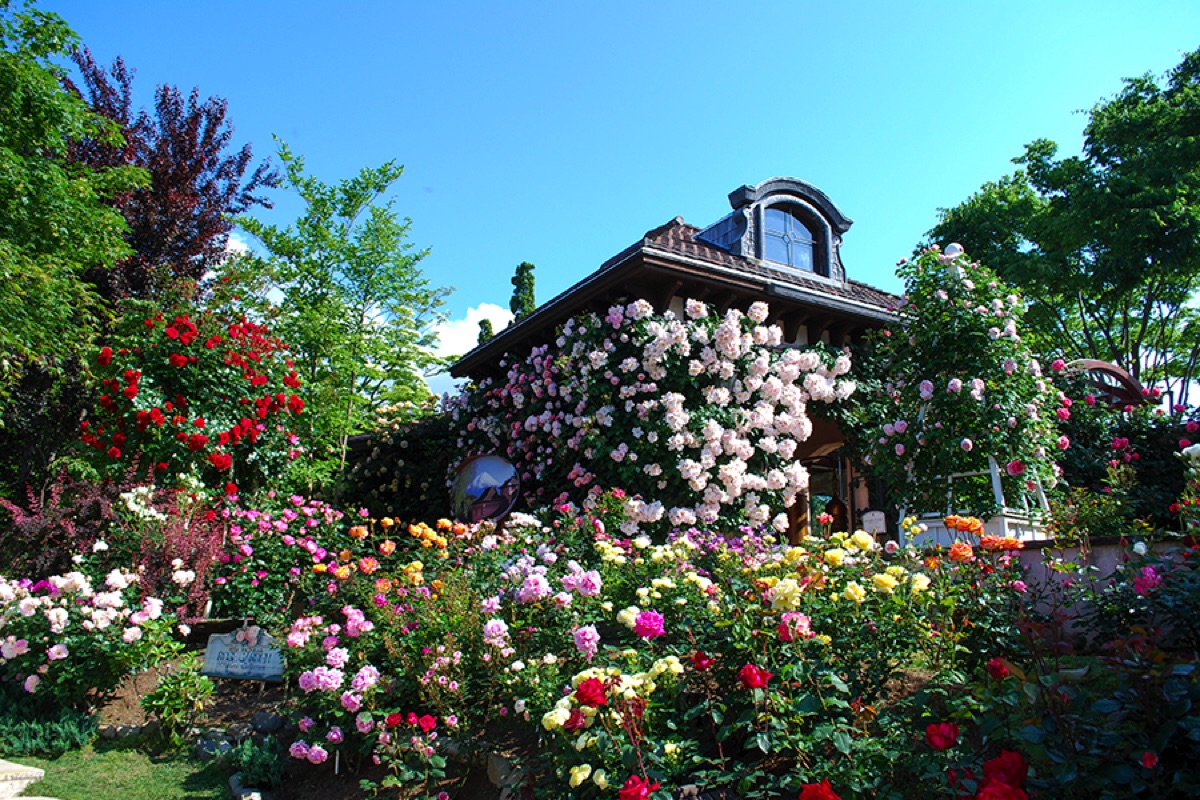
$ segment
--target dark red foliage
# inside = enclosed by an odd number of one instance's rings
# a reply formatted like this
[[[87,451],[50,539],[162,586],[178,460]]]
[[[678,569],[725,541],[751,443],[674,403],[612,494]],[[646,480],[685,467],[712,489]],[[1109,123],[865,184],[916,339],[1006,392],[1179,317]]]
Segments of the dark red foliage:
[[[72,158],[90,166],[137,165],[150,173],[150,185],[119,197],[116,201],[129,226],[127,239],[136,254],[113,269],[97,268],[88,276],[106,299],[155,296],[172,279],[186,279],[199,283],[204,274],[223,259],[232,225],[226,216],[239,214],[257,205],[271,207],[269,200],[256,192],[279,185],[279,172],[267,161],[258,164],[246,179],[253,155],[249,144],[230,154],[233,128],[227,117],[227,101],[215,96],[201,102],[197,88],[186,97],[176,87],[163,84],[156,89],[154,110],[133,111],[131,86],[134,72],[119,57],[107,72],[97,64],[86,47],[73,57],[82,77],[83,90],[67,82],[98,113],[118,123],[126,140],[121,148],[93,140],[74,145]]]
[[[0,496],[0,508],[5,512],[0,520],[0,572],[9,577],[38,579],[72,569],[71,557],[77,553],[89,553],[92,545],[116,520],[112,505],[116,495],[112,489],[72,479],[63,471],[40,492],[28,485],[24,505]]]

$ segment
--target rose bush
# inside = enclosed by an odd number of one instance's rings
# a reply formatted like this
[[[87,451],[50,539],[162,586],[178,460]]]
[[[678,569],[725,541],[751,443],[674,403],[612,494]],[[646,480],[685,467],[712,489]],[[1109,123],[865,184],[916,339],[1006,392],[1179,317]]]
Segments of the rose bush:
[[[108,343],[98,348],[92,362],[102,390],[93,413],[81,423],[81,440],[102,476],[117,476],[136,457],[144,467],[154,467],[160,482],[170,482],[174,476],[192,474],[215,492],[223,492],[230,482],[239,482],[243,490],[283,480],[290,462],[303,451],[294,418],[304,411],[300,378],[287,358],[285,346],[263,326],[246,319],[228,322],[209,312],[185,307],[167,315],[147,305],[133,304],[122,316]]]
[[[864,401],[863,414],[869,426],[859,434],[858,445],[874,473],[886,480],[899,505],[920,512],[989,514],[998,510],[992,487],[989,458],[997,463],[1005,501],[1012,508],[1035,503],[1038,487],[1050,488],[1057,482],[1056,456],[1071,443],[1058,437],[1056,421],[1070,419],[1070,399],[1054,389],[1038,360],[1021,338],[1020,324],[1025,302],[985,267],[970,261],[956,244],[943,253],[936,248],[923,252],[914,262],[902,261],[897,273],[905,282],[905,302],[898,311],[900,323],[876,336],[870,360],[875,373],[882,376],[874,393]],[[947,501],[950,475],[966,474],[953,480],[952,497]]]
[[[689,299],[682,319],[670,312],[658,316],[646,300],[611,307],[606,315],[584,314],[566,321],[554,342],[535,348],[527,359],[500,362],[507,371],[503,379],[483,379],[450,406],[460,434],[458,446],[461,453],[500,452],[519,467],[529,507],[546,506],[551,500],[582,502],[588,492],[603,486],[621,486],[646,500],[626,520],[627,526],[663,532],[675,526],[751,523],[786,528],[786,510],[807,485],[807,473],[792,456],[811,432],[808,403],[835,403],[854,392],[848,356],[817,346],[806,350],[783,347],[780,327],[766,324],[769,312],[765,303],[753,303],[746,314],[734,308],[719,317],[711,306]]]

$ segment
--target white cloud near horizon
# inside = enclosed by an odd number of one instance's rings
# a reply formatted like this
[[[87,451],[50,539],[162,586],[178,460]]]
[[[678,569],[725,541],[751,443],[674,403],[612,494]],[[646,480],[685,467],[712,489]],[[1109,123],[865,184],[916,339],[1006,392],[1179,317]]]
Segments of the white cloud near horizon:
[[[509,309],[490,303],[483,303],[466,311],[465,319],[452,319],[438,325],[434,329],[438,337],[438,343],[434,353],[439,356],[462,356],[478,345],[479,323],[484,319],[490,319],[497,334],[513,321],[513,315]],[[459,381],[446,373],[441,373],[426,379],[430,389],[436,395],[457,394]]]

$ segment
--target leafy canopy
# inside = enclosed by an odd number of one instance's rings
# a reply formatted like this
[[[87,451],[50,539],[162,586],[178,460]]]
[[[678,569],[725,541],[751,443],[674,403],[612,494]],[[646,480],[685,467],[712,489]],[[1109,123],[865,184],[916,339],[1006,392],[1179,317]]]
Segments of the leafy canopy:
[[[985,185],[962,204],[940,211],[938,224],[927,234],[930,242],[960,241],[1007,281],[1021,288],[1032,303],[1027,320],[1039,348],[1071,358],[1097,358],[1118,363],[1144,382],[1162,382],[1184,402],[1200,358],[1200,327],[1193,298],[1200,285],[1200,51],[1189,53],[1161,82],[1150,75],[1126,80],[1122,91],[1090,109],[1082,155],[1060,158],[1055,143],[1043,139],[1032,142],[1015,162],[1023,169]]]
[[[68,154],[72,143],[94,138],[118,147],[122,139],[117,128],[90,111],[82,101],[62,87],[62,71],[50,59],[70,53],[77,37],[59,16],[0,0],[0,282],[5,288],[0,294],[0,401],[28,364],[57,370],[91,339],[101,312],[95,294],[80,277],[89,269],[109,267],[129,254],[123,239],[126,223],[108,201],[145,183],[145,172],[128,166],[96,169],[71,162]]]
[[[107,299],[160,296],[173,278],[199,283],[210,270],[226,259],[229,232],[233,229],[232,215],[240,214],[257,205],[272,207],[260,190],[278,186],[280,174],[268,161],[251,168],[252,152],[249,143],[231,152],[233,127],[227,116],[227,101],[216,96],[201,101],[197,88],[185,97],[177,87],[164,84],[156,88],[154,110],[134,110],[132,103],[133,72],[119,57],[107,72],[95,62],[88,48],[75,51],[73,59],[81,74],[83,89],[68,81],[68,88],[84,97],[95,112],[119,125],[124,140],[89,138],[72,144],[71,155],[76,160],[98,169],[132,164],[146,169],[151,176],[149,184],[119,196],[114,203],[129,224],[127,239],[134,253],[115,268],[90,272],[89,277]]]
[[[307,173],[302,159],[281,142],[279,156],[285,166],[285,185],[300,194],[306,209],[294,224],[282,228],[251,217],[241,217],[237,222],[264,244],[268,258],[234,265],[242,281],[248,276],[262,278],[274,291],[267,295],[273,331],[291,346],[296,366],[309,390],[313,444],[343,463],[348,436],[366,429],[380,406],[401,405],[417,413],[428,405],[430,393],[423,377],[443,364],[432,352],[437,340],[432,327],[444,318],[439,310],[449,289],[431,287],[418,266],[428,251],[414,249],[407,239],[411,221],[398,215],[393,200],[382,198],[404,171],[394,160],[374,168],[364,168],[355,176],[330,185]]]

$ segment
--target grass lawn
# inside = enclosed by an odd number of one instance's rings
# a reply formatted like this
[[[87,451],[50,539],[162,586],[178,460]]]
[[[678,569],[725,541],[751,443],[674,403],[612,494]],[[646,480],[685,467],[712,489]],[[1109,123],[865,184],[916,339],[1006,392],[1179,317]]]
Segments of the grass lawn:
[[[24,756],[18,759],[20,764],[44,769],[46,778],[27,789],[27,795],[52,797],[58,800],[220,800],[228,797],[228,772],[214,763],[202,764],[180,754],[149,755],[132,747],[104,742],[98,742],[81,750],[72,751],[54,759]]]

